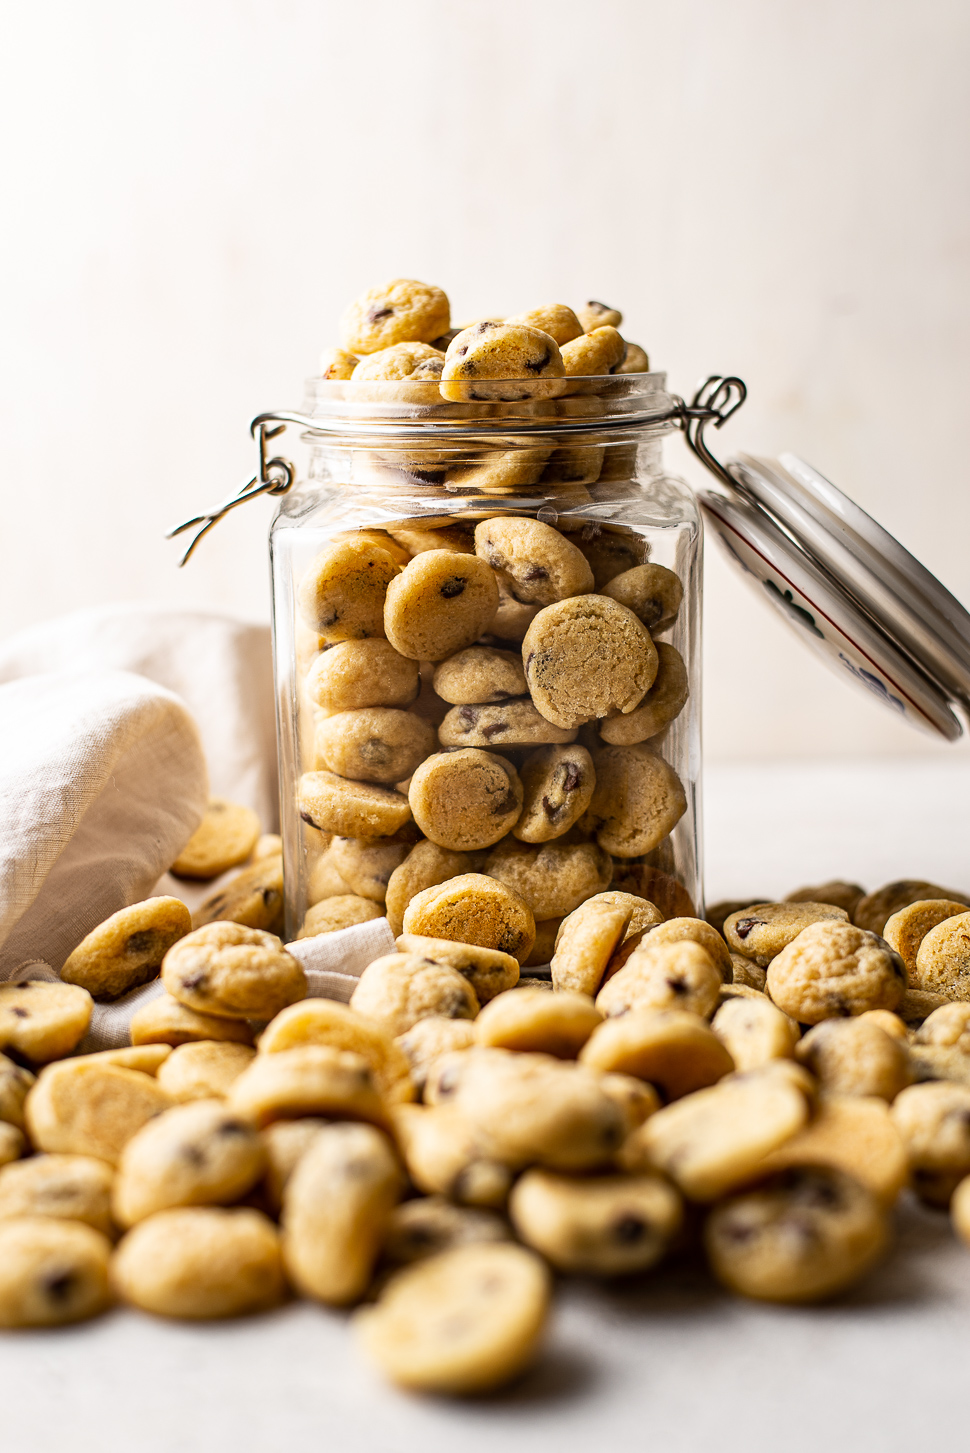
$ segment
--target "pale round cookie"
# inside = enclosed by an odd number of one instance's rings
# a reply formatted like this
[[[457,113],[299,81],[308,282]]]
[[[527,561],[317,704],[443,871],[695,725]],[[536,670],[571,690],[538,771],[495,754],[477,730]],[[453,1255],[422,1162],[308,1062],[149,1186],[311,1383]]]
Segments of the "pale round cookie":
[[[316,734],[317,765],[346,778],[389,785],[409,777],[414,770],[436,747],[435,735],[430,726],[414,714],[394,708],[375,707],[337,713],[319,722]]]
[[[408,800],[403,794],[378,784],[350,781],[328,771],[316,771],[303,774],[299,780],[297,798],[301,818],[310,825],[323,831],[351,837],[381,837],[394,835],[411,820],[411,811]]]
[[[850,1175],[869,1189],[883,1205],[891,1205],[909,1181],[909,1169],[905,1148],[886,1102],[878,1098],[827,1094],[820,1099],[814,1116],[805,1127],[765,1158],[762,1169],[768,1174],[794,1166],[831,1166]]]
[[[392,1279],[375,1305],[358,1312],[354,1327],[362,1349],[394,1383],[409,1389],[455,1395],[482,1393],[496,1388],[522,1372],[536,1358],[548,1315],[551,1291],[549,1274],[539,1257],[517,1245],[499,1243],[459,1246],[411,1266]]]
[[[262,859],[239,873],[221,889],[206,899],[192,916],[193,929],[218,921],[232,922],[253,930],[275,933],[282,933],[284,908],[282,856]]]
[[[914,1075],[906,1045],[888,1034],[876,1024],[862,1016],[849,1019],[830,1019],[821,1022],[808,1031],[796,1048],[796,1058],[815,1075],[823,1092],[844,1095],[876,1096],[890,1102],[913,1081]]]
[[[20,1129],[24,1128],[24,1104],[29,1091],[36,1081],[34,1075],[4,1055],[0,1054],[0,1122],[8,1123]]]
[[[897,1095],[890,1111],[894,1123],[905,1144],[911,1170],[913,1189],[930,1204],[946,1207],[958,1182],[970,1172],[970,1085],[941,1081],[912,1085]]]
[[[388,882],[385,903],[385,912],[392,931],[396,936],[402,932],[404,912],[411,900],[420,892],[470,871],[473,866],[473,860],[470,854],[450,851],[427,839],[414,845],[398,869],[394,870]]]
[[[208,802],[202,821],[169,870],[177,877],[205,880],[215,878],[230,868],[241,864],[249,858],[261,833],[261,826],[257,814],[250,809],[222,798],[214,798]]]
[[[450,328],[450,310],[447,295],[438,287],[410,279],[396,279],[385,285],[368,289],[350,304],[342,316],[340,330],[343,347],[348,351],[358,355],[372,354],[400,342],[431,342]]]
[[[181,1045],[186,1043],[215,1040],[250,1045],[253,1038],[252,1032],[245,1020],[200,1013],[186,1006],[167,993],[150,1001],[134,1012],[129,1026],[132,1045],[154,1044]]]
[[[774,1060],[789,1059],[795,1054],[799,1039],[798,1025],[767,999],[734,998],[720,1005],[711,1022],[711,1031],[724,1043],[739,1072],[757,1069]]]
[[[886,922],[883,935],[889,944],[902,958],[914,987],[937,991],[941,988],[939,982],[922,983],[918,971],[918,952],[923,941],[929,932],[953,917],[970,914],[969,906],[950,900],[919,900],[894,913]]]
[[[269,1019],[284,1006],[306,997],[306,976],[300,963],[285,951],[279,940],[270,934],[232,923],[217,922],[198,928],[168,951],[162,967],[162,980],[170,995],[198,1013],[228,1018]]]
[[[47,1327],[75,1322],[101,1313],[109,1303],[108,1265],[111,1247],[107,1237],[83,1223],[28,1215],[0,1222],[0,1326],[8,1328]]]
[[[611,746],[598,749],[593,755],[597,783],[585,821],[595,829],[598,844],[617,858],[638,857],[650,852],[662,842],[686,811],[686,796],[679,778],[667,762],[643,745]],[[650,901],[657,901],[645,892]]]
[[[764,968],[809,925],[821,922],[847,922],[848,915],[843,909],[820,902],[754,904],[732,914],[724,922],[723,934],[730,949],[753,959]]]
[[[332,840],[329,850],[330,860],[352,893],[380,904],[384,902],[390,877],[409,855],[413,845],[390,839],[337,837]]]
[[[319,365],[319,376],[329,381],[345,381],[351,378],[353,371],[359,360],[355,355],[343,349],[335,347],[324,349],[321,355]]]
[[[530,754],[519,771],[524,794],[522,812],[513,830],[514,837],[528,843],[543,843],[559,837],[570,829],[589,807],[596,781],[592,758],[585,747],[574,745],[546,746]]]
[[[92,998],[86,989],[70,984],[32,980],[0,984],[0,1049],[8,1049],[36,1064],[43,1064],[69,1054],[87,1032],[93,1007]]]
[[[768,964],[767,992],[778,1007],[801,1023],[815,1024],[826,1019],[857,1015],[869,1009],[896,1009],[907,987],[905,965],[881,938],[841,921],[817,921],[809,924]]]
[[[887,1248],[889,1233],[884,1212],[876,1198],[858,1182],[833,1167],[794,1167],[770,1177],[752,1189],[728,1200],[713,1210],[705,1226],[704,1243],[714,1275],[733,1292],[761,1300],[798,1303],[819,1300],[840,1292],[864,1275]]]
[[[470,983],[480,1004],[484,1004],[517,985],[519,978],[519,963],[509,954],[490,948],[438,938],[405,933],[397,938],[398,951],[448,965],[462,974]]]
[[[436,382],[440,379],[445,356],[442,351],[425,343],[404,342],[395,344],[368,355],[357,364],[352,376],[354,382],[369,381],[398,381],[403,380]]]
[[[433,680],[434,690],[443,700],[453,705],[477,704],[504,701],[526,694],[527,688],[520,654],[481,645],[469,647],[457,652],[435,667]]]
[[[220,1318],[255,1312],[273,1306],[283,1298],[284,1282],[277,1230],[264,1214],[247,1208],[226,1209],[208,1206],[167,1209],[140,1222],[121,1241],[112,1264],[112,1281],[122,1300],[157,1315],[196,1320]]]
[[[841,880],[831,880],[821,884],[801,888],[787,895],[784,901],[796,903],[808,902],[828,904],[844,909],[851,921],[858,905],[865,895],[865,891],[860,885]],[[743,908],[746,904],[736,903],[736,908]]]
[[[276,1120],[312,1115],[366,1121],[383,1126],[387,1123],[387,1112],[370,1065],[362,1055],[324,1045],[309,1044],[270,1054],[259,1054],[232,1084],[226,1100],[229,1108],[262,1127]]]
[[[389,1034],[377,1023],[356,1012],[347,1005],[325,998],[310,998],[282,1010],[264,1030],[259,1040],[259,1053],[276,1053],[310,1044],[323,1045],[361,1055],[370,1065],[378,1091],[389,1103],[413,1099],[414,1091],[410,1084],[407,1059]]]
[[[528,905],[536,919],[544,920],[569,914],[591,896],[606,889],[612,877],[612,860],[603,849],[592,843],[563,844],[557,841],[537,845],[525,844],[510,836],[489,853],[485,866],[486,873],[510,889]]]
[[[520,964],[528,956],[535,938],[535,919],[527,904],[513,891],[490,876],[474,873],[466,873],[424,890],[413,898],[404,913],[403,928],[406,933],[445,939],[497,949],[514,957]]]
[[[521,642],[540,608],[539,606],[520,603],[510,595],[499,580],[499,606],[489,629],[492,636],[502,641]]]
[[[720,972],[706,949],[688,939],[650,948],[649,938],[633,954],[622,969],[601,988],[596,998],[597,1007],[608,1018],[625,1014],[632,1009],[678,1009],[706,1016],[714,1011],[722,983]]]
[[[897,880],[881,887],[859,900],[851,920],[859,927],[881,935],[888,918],[913,902],[929,900],[966,901],[965,895],[922,880]]]
[[[536,329],[551,336],[560,347],[578,337],[585,331],[582,324],[574,311],[565,304],[550,304],[511,316],[503,320],[508,324],[519,324]]]
[[[561,354],[564,371],[567,376],[591,377],[613,373],[624,360],[626,353],[626,344],[614,326],[601,324],[562,347]]]
[[[361,539],[345,539],[328,546],[316,557],[301,579],[297,595],[298,606],[305,622],[327,642],[384,637],[384,603],[388,587],[400,570],[389,552],[379,545]]]
[[[110,1238],[116,1234],[111,1212],[112,1168],[102,1160],[86,1155],[39,1154],[26,1160],[4,1166],[0,1173],[0,1220],[30,1216],[82,1222]]]
[[[512,448],[507,447],[510,441],[507,436],[497,444],[480,444],[474,453],[465,462],[453,465],[447,472],[446,483],[449,488],[473,489],[484,495],[518,495],[544,477],[548,460],[553,452],[550,447],[523,447],[520,443]],[[536,387],[542,388],[547,395],[550,387],[558,393],[559,385],[533,385],[530,395]],[[509,392],[507,385],[495,385],[496,389],[503,394]],[[512,385],[510,390],[518,395],[522,392],[518,385]]]
[[[176,1048],[160,1068],[156,1077],[162,1088],[177,1102],[214,1099],[227,1095],[231,1084],[253,1059],[255,1052],[252,1047],[238,1043],[211,1040],[188,1042]]]
[[[228,1204],[245,1194],[260,1179],[265,1163],[262,1145],[254,1127],[217,1100],[199,1100],[176,1106],[149,1122],[126,1143],[120,1159],[112,1197],[113,1218],[125,1228],[158,1212],[177,1206]]]
[[[350,1001],[351,1008],[357,1013],[375,1021],[393,1038],[403,1034],[421,1019],[430,1016],[460,1019],[474,1019],[480,1007],[472,986],[463,975],[449,965],[435,962],[414,954],[389,954],[375,960],[362,972]]]
[[[474,1023],[466,1019],[452,1019],[439,1016],[431,1016],[420,1020],[394,1041],[406,1057],[410,1068],[410,1078],[419,1096],[423,1091],[431,1066],[444,1054],[472,1047],[477,1041]]]
[[[602,593],[631,610],[651,632],[665,630],[675,621],[683,599],[683,586],[678,576],[672,571],[658,564],[644,563],[616,576],[603,587]]]
[[[510,517],[497,517],[480,522],[475,529],[476,553],[493,568],[509,593],[521,603],[545,606],[593,591],[593,573],[585,557],[575,544],[551,526],[534,519]]]
[[[330,855],[330,847],[334,837],[328,833],[319,833],[320,838],[330,841],[309,868],[306,887],[306,899],[308,907],[312,907],[327,899],[340,896],[363,896],[350,893],[350,888],[343,878]],[[319,831],[314,828],[315,835]]]
[[[421,1192],[445,1195],[457,1204],[502,1208],[506,1202],[512,1180],[512,1172],[508,1167],[483,1155],[464,1116],[447,1106],[437,1107],[408,1105],[397,1107],[394,1114],[394,1132],[412,1182]]]
[[[950,1000],[970,1001],[970,911],[946,918],[928,931],[920,943],[917,951],[914,987],[926,991],[944,994]]]
[[[460,555],[448,550],[431,549],[416,556],[388,585],[384,613],[384,632],[396,650],[406,657],[421,661],[440,661],[475,642],[489,627],[498,608],[499,598],[495,574],[486,562],[473,555]]]
[[[318,1130],[332,1122],[318,1117],[304,1117],[298,1120],[273,1122],[259,1132],[266,1159],[266,1168],[260,1190],[273,1212],[277,1215],[281,1212],[285,1188],[296,1167],[315,1137]]]
[[[551,963],[551,975],[554,988],[558,990],[574,990],[593,996],[598,990],[607,966],[629,925],[632,910],[624,904],[610,902],[605,895],[594,895],[563,919],[556,941]]]
[[[601,595],[585,595],[557,602],[540,610],[526,633],[522,647],[526,676],[534,703],[544,716],[556,725],[569,729],[614,711],[631,712],[651,686],[657,674],[658,654],[648,632],[632,612]]]
[[[316,704],[332,713],[374,707],[406,707],[415,700],[419,689],[419,664],[399,654],[386,639],[342,641],[319,654],[306,677],[306,692]]]
[[[658,1175],[582,1178],[531,1168],[519,1179],[510,1197],[509,1212],[519,1237],[560,1271],[578,1275],[614,1276],[643,1272],[661,1259],[682,1224],[681,1199],[671,1185]]]
[[[618,329],[623,320],[622,312],[600,301],[591,300],[582,304],[576,311],[577,316],[585,332],[590,332],[599,327],[608,326]]]
[[[545,1053],[564,1060],[575,1059],[593,1031],[602,1020],[589,995],[568,990],[550,994],[540,990],[525,989],[501,994],[484,1007],[476,1022],[476,1039],[482,1045],[524,1052]]]
[[[523,797],[522,785],[514,767],[500,756],[475,748],[439,753],[426,759],[413,774],[407,800],[416,823],[428,838],[439,846],[454,851],[480,850],[496,844],[515,824],[521,812]]]
[[[650,371],[650,363],[648,353],[639,345],[626,340],[626,350],[623,362],[613,370],[614,374],[623,375],[641,373],[646,373]]]
[[[674,647],[659,641],[656,645],[658,660],[658,670],[653,684],[635,708],[628,713],[614,713],[599,723],[600,735],[605,742],[617,745],[633,745],[655,736],[680,715],[689,697],[689,682],[686,666],[679,652]]]
[[[62,981],[85,988],[93,997],[113,999],[157,976],[164,955],[172,945],[191,930],[192,922],[189,910],[179,899],[168,897],[147,898],[112,915],[84,938],[68,957],[61,971]]]
[[[511,1231],[505,1219],[489,1210],[457,1206],[439,1195],[405,1201],[391,1212],[382,1247],[383,1256],[389,1261],[401,1265],[423,1261],[460,1246],[511,1241]]]
[[[970,1004],[963,1002],[951,1002],[938,1007],[929,1015],[915,1032],[913,1039],[914,1044],[955,1048],[970,1055]]]
[[[627,957],[627,962],[642,944],[644,948],[652,950],[666,944],[690,941],[698,944],[706,950],[719,970],[723,982],[731,983],[733,976],[733,966],[727,946],[722,936],[706,921],[690,916],[680,916],[667,919],[662,923],[645,927],[640,942]],[[613,967],[612,963],[607,977],[612,977]]]
[[[149,1120],[171,1107],[171,1099],[152,1076],[138,1071],[94,1060],[65,1060],[45,1068],[26,1100],[25,1115],[30,1140],[36,1149],[56,1153],[93,1156],[116,1165],[126,1142]]]
[[[810,1106],[805,1093],[782,1076],[765,1071],[729,1076],[713,1087],[688,1095],[651,1116],[633,1135],[652,1165],[669,1176],[683,1193],[694,1201],[713,1201],[749,1179],[765,1156],[782,1144],[808,1122]]]
[[[569,743],[576,737],[576,728],[569,730],[554,725],[541,715],[529,697],[525,696],[501,703],[455,706],[445,715],[438,729],[438,739],[443,747],[477,747],[498,749],[548,743]]]
[[[449,343],[442,375],[441,394],[444,399],[459,402],[467,399],[506,400],[556,395],[562,388],[553,381],[563,377],[565,369],[558,345],[550,335],[536,328],[518,323],[500,323],[484,320],[463,330]],[[517,389],[510,385],[510,380],[526,380],[529,386]],[[543,391],[536,388],[538,379],[548,380]]]
[[[283,1255],[288,1276],[299,1292],[330,1305],[345,1305],[359,1300],[369,1285],[393,1207],[398,1203],[405,1186],[401,1167],[387,1136],[370,1125],[334,1124],[318,1130],[286,1184],[283,1195],[282,1236]]]
[[[726,1047],[699,1016],[684,1011],[633,1010],[620,1018],[608,1019],[595,1029],[580,1053],[580,1061],[594,1069],[631,1075],[660,1087],[669,1102],[715,1083],[734,1070],[734,1062]]]

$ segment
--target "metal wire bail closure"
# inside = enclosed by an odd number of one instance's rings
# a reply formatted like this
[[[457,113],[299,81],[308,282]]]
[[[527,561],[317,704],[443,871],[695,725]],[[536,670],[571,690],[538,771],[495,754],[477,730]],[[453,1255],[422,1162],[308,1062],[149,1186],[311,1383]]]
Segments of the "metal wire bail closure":
[[[180,568],[185,565],[202,539],[215,524],[237,506],[262,495],[282,495],[292,487],[295,479],[295,469],[291,462],[279,456],[267,459],[267,443],[285,431],[286,423],[280,423],[271,428],[269,421],[273,416],[259,416],[250,426],[251,432],[258,440],[259,466],[257,475],[246,481],[237,492],[212,510],[186,520],[168,532],[164,538],[172,539],[195,526],[201,525],[178,563]]]

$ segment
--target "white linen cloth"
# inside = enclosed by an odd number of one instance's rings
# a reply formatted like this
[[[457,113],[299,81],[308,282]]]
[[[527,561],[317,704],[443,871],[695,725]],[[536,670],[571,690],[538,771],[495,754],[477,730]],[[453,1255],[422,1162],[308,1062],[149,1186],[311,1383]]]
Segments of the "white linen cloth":
[[[35,675],[0,686],[0,979],[10,978],[25,960],[42,960],[57,971],[76,944],[111,913],[148,895],[200,821],[208,793],[205,761],[196,727],[186,707],[173,692],[126,671],[81,669]]]

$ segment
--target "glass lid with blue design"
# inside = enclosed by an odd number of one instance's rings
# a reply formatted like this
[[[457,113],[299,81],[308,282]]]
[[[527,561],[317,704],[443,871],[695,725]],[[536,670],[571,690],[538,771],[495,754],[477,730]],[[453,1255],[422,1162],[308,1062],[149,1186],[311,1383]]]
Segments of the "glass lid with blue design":
[[[685,410],[684,428],[692,449],[719,480],[722,492],[704,491],[699,494],[709,528],[733,564],[832,668],[866,688],[885,707],[914,726],[953,741],[961,736],[970,713],[970,614],[901,544],[813,467],[792,453],[769,459],[742,454],[722,465],[704,444],[703,431],[707,422],[719,428],[744,398],[744,386],[736,379],[711,378]]]

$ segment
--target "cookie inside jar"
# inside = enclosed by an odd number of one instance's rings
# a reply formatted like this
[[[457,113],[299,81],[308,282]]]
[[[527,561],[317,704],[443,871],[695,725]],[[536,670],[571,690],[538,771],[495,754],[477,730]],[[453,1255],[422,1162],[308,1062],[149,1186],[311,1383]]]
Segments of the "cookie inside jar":
[[[514,938],[524,963],[554,943],[559,922],[592,896],[612,889],[647,900],[666,918],[702,912],[698,835],[699,729],[699,514],[692,492],[662,466],[663,436],[672,429],[673,400],[640,347],[627,343],[614,309],[607,324],[558,303],[421,337],[432,324],[399,318],[394,343],[356,354],[359,363],[335,368],[331,348],[305,399],[307,461],[301,477],[280,503],[272,539],[287,933],[293,939],[332,919],[319,905],[340,898],[339,922],[363,922],[382,911],[398,936],[427,893],[440,908],[414,932],[458,939],[449,912],[493,951]],[[356,310],[354,349],[372,339]]]

